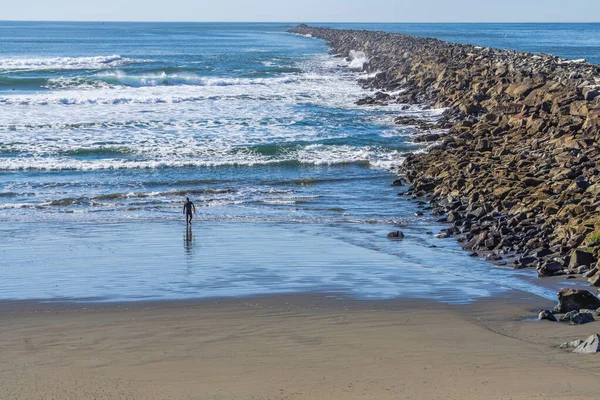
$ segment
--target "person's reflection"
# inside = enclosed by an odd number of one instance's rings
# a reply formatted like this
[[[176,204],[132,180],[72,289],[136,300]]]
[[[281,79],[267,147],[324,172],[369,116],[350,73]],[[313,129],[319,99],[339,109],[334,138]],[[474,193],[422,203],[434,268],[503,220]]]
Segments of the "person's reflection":
[[[192,226],[188,224],[186,224],[186,228],[184,242],[184,247],[187,254],[191,254],[194,244],[194,240],[193,235]]]

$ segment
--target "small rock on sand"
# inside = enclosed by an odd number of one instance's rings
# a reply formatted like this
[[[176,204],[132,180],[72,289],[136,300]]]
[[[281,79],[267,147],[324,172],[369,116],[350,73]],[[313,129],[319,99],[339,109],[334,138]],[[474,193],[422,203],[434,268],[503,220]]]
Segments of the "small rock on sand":
[[[584,353],[582,354],[596,353],[600,352],[600,335],[594,334],[587,339],[576,348],[573,352],[576,353]]]
[[[588,323],[593,322],[595,321],[594,317],[591,313],[583,312],[572,311],[572,312],[566,314],[563,320],[561,317],[561,320],[568,321],[575,325],[580,325]]]
[[[539,320],[548,320],[554,322],[558,321],[557,320],[556,318],[550,310],[543,310],[539,312],[538,317]]]
[[[580,346],[583,342],[583,340],[576,340],[574,341],[562,343],[559,348],[562,349],[575,349]]]

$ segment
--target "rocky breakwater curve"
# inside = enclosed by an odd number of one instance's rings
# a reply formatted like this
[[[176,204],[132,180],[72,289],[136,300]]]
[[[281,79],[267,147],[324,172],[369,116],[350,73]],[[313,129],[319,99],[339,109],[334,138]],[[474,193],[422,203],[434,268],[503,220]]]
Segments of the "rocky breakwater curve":
[[[432,213],[452,225],[441,233],[441,237],[457,237],[464,248],[498,263],[511,264],[516,268],[536,268],[540,276],[579,274],[600,287],[599,256],[600,244],[600,67],[581,60],[570,61],[546,54],[534,54],[448,43],[443,41],[375,31],[339,30],[300,25],[290,32],[321,38],[328,42],[336,54],[347,57],[358,52],[364,53],[367,60],[362,69],[372,74],[360,84],[380,91],[376,96],[362,100],[362,104],[389,102],[416,104],[447,109],[435,127],[446,129],[439,142],[426,153],[410,155],[399,171],[412,186],[404,194],[429,200]],[[400,117],[398,123],[407,123],[406,119]]]

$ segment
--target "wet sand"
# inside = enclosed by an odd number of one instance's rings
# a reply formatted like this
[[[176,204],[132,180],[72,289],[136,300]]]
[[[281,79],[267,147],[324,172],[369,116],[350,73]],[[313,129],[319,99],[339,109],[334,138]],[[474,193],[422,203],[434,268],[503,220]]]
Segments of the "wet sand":
[[[111,305],[40,304],[23,302],[3,302],[0,309],[0,345],[2,349],[0,368],[1,397],[7,399],[338,399],[597,399],[597,383],[600,373],[597,357],[571,354],[556,347],[565,340],[581,338],[598,331],[598,322],[579,327],[524,320],[533,316],[532,309],[552,306],[548,301],[518,292],[512,295],[467,305],[453,306],[419,300],[363,301],[341,300],[321,295],[284,296],[231,300],[210,300],[189,302],[117,304]]]

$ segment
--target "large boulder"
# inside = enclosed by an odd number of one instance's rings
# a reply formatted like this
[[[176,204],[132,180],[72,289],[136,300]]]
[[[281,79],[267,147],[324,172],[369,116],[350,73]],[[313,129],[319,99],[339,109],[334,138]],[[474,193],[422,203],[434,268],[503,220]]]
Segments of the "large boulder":
[[[567,313],[571,311],[578,311],[582,309],[596,309],[600,308],[600,300],[587,290],[565,289],[560,289],[557,294],[559,301],[558,305],[553,309],[557,313]]]
[[[548,261],[544,261],[538,266],[536,270],[539,277],[552,276],[563,274],[563,264],[553,260]]]
[[[596,353],[600,352],[600,335],[594,334],[587,339],[576,348],[573,352],[576,353],[584,353],[582,354]]]
[[[592,253],[582,250],[578,249],[574,249],[571,253],[569,264],[569,270],[573,270],[581,266],[590,265],[594,264],[597,261],[595,257]]]

